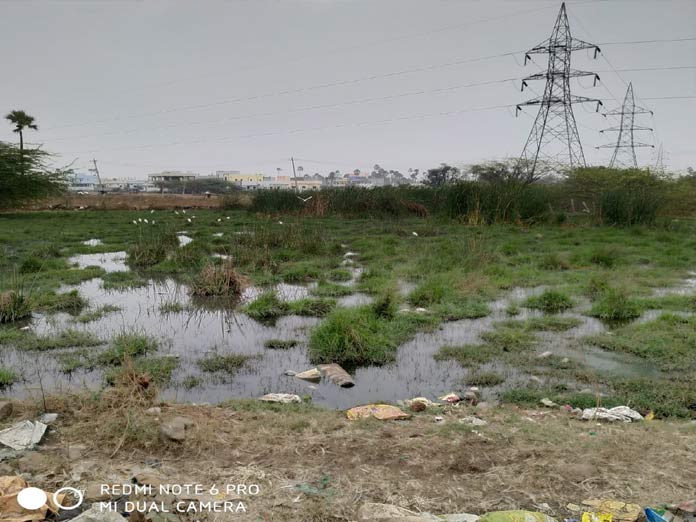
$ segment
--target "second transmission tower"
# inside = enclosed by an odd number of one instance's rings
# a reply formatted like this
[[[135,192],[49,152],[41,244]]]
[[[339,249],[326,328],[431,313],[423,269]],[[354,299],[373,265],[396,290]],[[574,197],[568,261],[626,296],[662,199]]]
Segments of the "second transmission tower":
[[[524,106],[539,105],[539,110],[521,156],[519,166],[526,181],[532,181],[546,174],[553,174],[569,168],[585,166],[585,159],[572,108],[573,103],[595,102],[600,105],[602,101],[570,94],[570,78],[592,76],[595,84],[599,78],[596,73],[574,70],[570,66],[572,52],[585,49],[595,49],[595,58],[600,51],[598,46],[572,37],[570,29],[565,4],[563,2],[550,37],[526,53],[525,64],[533,54],[548,54],[548,63],[547,70],[527,77],[522,81],[522,91],[527,86],[527,82],[533,80],[545,80],[546,84],[543,95],[517,105],[518,112]]]
[[[640,147],[655,147],[645,143],[635,142],[634,137],[634,131],[652,131],[652,128],[635,125],[635,115],[640,114],[652,114],[652,111],[636,106],[633,91],[632,83],[629,83],[622,107],[619,109],[607,112],[605,115],[620,116],[620,125],[617,127],[611,127],[600,131],[601,133],[614,131],[618,132],[618,138],[615,145],[611,144],[597,147],[597,149],[606,148],[615,148],[609,165],[610,168],[637,168],[638,166],[635,148]]]

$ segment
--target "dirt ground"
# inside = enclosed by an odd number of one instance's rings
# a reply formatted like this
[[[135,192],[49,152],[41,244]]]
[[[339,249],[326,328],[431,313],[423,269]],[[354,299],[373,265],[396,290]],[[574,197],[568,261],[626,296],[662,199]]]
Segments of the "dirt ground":
[[[160,210],[186,208],[219,208],[222,201],[221,196],[211,195],[208,199],[205,195],[159,194],[123,194],[117,193],[111,194],[107,193],[103,195],[93,194],[68,194],[60,197],[50,198],[26,204],[22,209],[27,210],[81,209],[122,210]]]
[[[416,413],[405,421],[347,420],[344,413],[297,405],[264,406],[252,401],[236,401],[224,406],[161,404],[161,414],[151,415],[141,409],[105,406],[104,401],[73,398],[47,403],[60,416],[38,451],[0,464],[0,475],[22,472],[29,483],[51,490],[68,485],[93,491],[101,483],[127,484],[134,475],[166,483],[217,485],[233,484],[260,485],[258,495],[220,495],[244,502],[246,514],[181,516],[179,520],[331,521],[356,519],[357,510],[364,502],[382,502],[431,513],[477,513],[508,509],[543,509],[561,519],[570,515],[565,506],[589,498],[613,498],[649,506],[692,498],[696,481],[696,423],[651,421],[632,424],[602,424],[580,421],[557,409],[524,410],[513,407],[482,408],[466,406]],[[194,421],[183,442],[165,441],[159,433],[160,423],[180,415]],[[0,428],[22,418],[35,418],[39,411],[27,405],[15,407],[15,416],[0,423]],[[473,414],[489,424],[475,427],[459,421]]]

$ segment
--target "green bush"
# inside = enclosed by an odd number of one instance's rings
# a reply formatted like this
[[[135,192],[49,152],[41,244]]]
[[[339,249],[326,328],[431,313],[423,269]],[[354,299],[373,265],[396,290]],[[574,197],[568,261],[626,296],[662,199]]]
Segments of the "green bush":
[[[548,313],[558,313],[573,307],[573,302],[570,297],[563,293],[552,289],[547,289],[542,294],[528,298],[524,305],[529,308],[538,309]]]

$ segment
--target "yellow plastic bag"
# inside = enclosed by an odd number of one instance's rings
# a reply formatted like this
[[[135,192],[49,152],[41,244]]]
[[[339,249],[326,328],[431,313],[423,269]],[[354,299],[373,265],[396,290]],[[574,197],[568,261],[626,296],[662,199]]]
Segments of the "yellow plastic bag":
[[[588,512],[584,512],[582,516],[581,522],[613,522],[613,515],[610,513],[602,513]]]

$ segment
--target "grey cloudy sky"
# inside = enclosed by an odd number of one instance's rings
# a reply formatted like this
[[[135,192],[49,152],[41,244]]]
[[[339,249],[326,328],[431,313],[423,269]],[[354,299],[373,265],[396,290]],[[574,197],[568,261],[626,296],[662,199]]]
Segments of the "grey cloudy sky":
[[[193,170],[202,173],[223,169],[274,173],[277,166],[289,171],[288,157],[294,155],[307,172],[347,171],[379,164],[389,169],[428,168],[443,162],[461,164],[519,155],[530,128],[534,110],[514,118],[514,105],[534,94],[519,91],[519,78],[539,71],[535,63],[522,67],[523,51],[549,37],[560,4],[557,0],[400,0],[92,1],[0,1],[0,44],[3,49],[0,112],[23,109],[36,117],[41,130],[25,137],[81,167],[97,157],[104,177],[139,177],[163,169]],[[640,102],[656,111],[641,122],[657,130],[640,138],[664,146],[666,163],[675,170],[696,165],[694,138],[696,99],[652,100],[658,97],[696,95],[696,70],[624,71],[619,76],[611,70],[696,65],[696,41],[601,46],[609,63],[582,51],[574,54],[574,68],[599,71],[603,84],[592,89],[589,78],[573,82],[574,94],[603,98],[610,108],[625,94],[625,81],[632,81]],[[567,2],[573,36],[597,43],[696,36],[696,0],[579,0]],[[591,105],[574,107],[586,156],[590,163],[607,163],[611,150],[595,151],[594,147],[611,141],[596,130],[616,123],[594,113]],[[0,140],[17,140],[8,123],[0,123]],[[655,161],[651,148],[639,152],[640,163]],[[516,56],[475,59],[520,50]],[[542,82],[531,87],[541,93]]]

